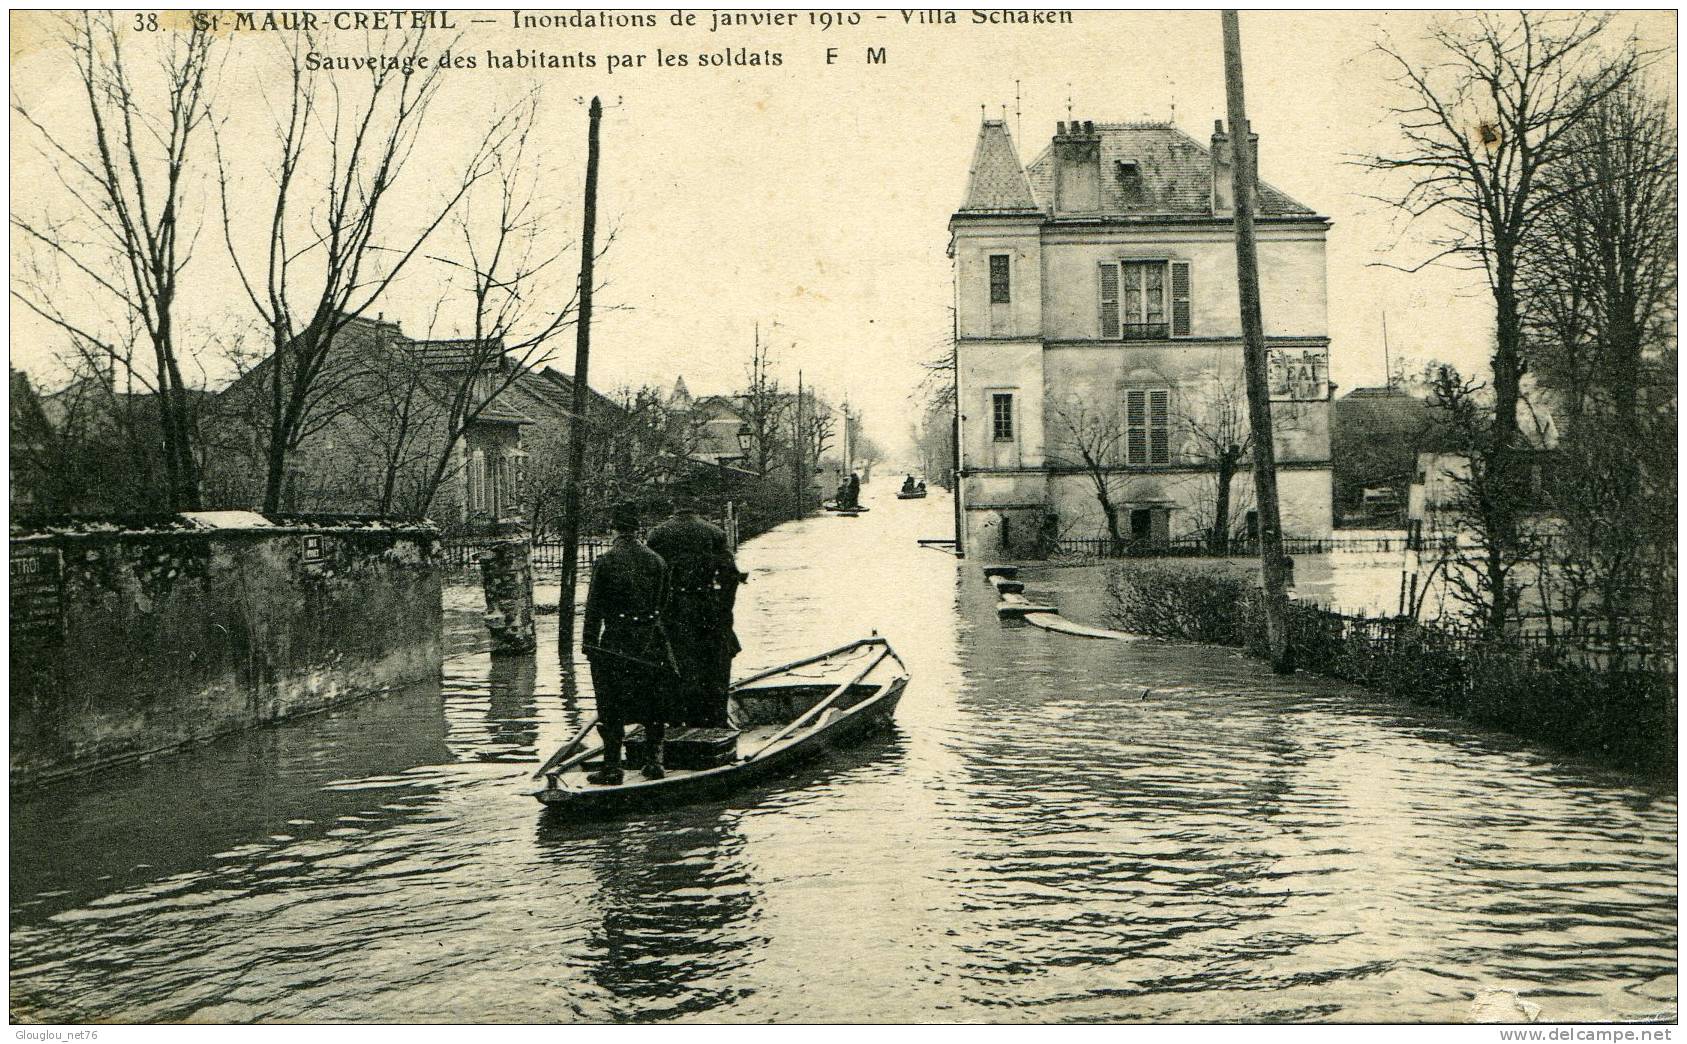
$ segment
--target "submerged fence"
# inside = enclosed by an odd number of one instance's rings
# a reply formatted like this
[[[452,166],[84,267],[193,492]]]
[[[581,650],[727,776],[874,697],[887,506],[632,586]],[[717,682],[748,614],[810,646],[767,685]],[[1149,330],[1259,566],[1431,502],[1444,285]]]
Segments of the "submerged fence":
[[[440,543],[443,560],[448,568],[471,569],[476,567],[479,555],[508,537],[480,533],[452,535],[442,538]],[[566,556],[566,550],[561,540],[547,534],[530,543],[530,564],[535,571],[560,572]],[[580,536],[577,554],[577,570],[584,576],[596,561],[611,545],[613,537],[606,535]],[[729,546],[735,550],[740,540],[741,523],[736,505],[729,502],[717,522],[726,533]]]
[[[1254,556],[1260,552],[1257,538],[1233,538],[1221,547],[1208,536],[1192,536],[1160,541],[1100,538],[1068,538],[1057,541],[1056,550],[1059,555],[1091,558],[1222,557]],[[1349,552],[1385,553],[1412,550],[1452,549],[1456,538],[1448,536],[1431,541],[1420,539],[1415,541],[1403,534],[1375,537],[1284,537],[1284,552],[1291,555],[1304,555]]]
[[[1635,642],[1625,635],[1608,641],[1539,633],[1488,635],[1476,628],[1421,622],[1409,617],[1371,617],[1339,613],[1314,604],[1296,603],[1289,614],[1290,643],[1299,669],[1351,681],[1521,735],[1545,740],[1647,774],[1673,774],[1676,761],[1676,668],[1674,641]],[[1257,583],[1216,569],[1146,564],[1115,568],[1108,579],[1112,624],[1137,633],[1236,646],[1264,654],[1263,613]]]

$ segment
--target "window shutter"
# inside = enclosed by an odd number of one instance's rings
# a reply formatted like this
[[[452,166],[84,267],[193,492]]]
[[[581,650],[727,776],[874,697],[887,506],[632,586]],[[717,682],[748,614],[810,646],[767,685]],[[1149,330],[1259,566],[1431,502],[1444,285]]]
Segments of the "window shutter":
[[[1172,305],[1172,337],[1191,336],[1190,267],[1188,262],[1175,261],[1171,263]]]
[[[1110,262],[1099,265],[1100,308],[1099,313],[1099,336],[1104,339],[1117,339],[1119,335],[1119,266]]]
[[[1139,390],[1126,390],[1126,411],[1127,439],[1126,450],[1127,464],[1133,465],[1146,464],[1148,459],[1147,430],[1147,415],[1146,392]]]
[[[1150,462],[1154,464],[1169,464],[1169,390],[1153,390],[1149,395]]]

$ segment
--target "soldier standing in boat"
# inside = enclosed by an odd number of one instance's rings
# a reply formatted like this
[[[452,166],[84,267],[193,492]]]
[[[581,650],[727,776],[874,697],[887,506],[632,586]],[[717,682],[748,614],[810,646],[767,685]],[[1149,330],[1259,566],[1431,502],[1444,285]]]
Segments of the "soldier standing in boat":
[[[667,568],[662,558],[638,539],[639,517],[633,505],[622,504],[612,512],[613,545],[594,565],[584,616],[582,646],[590,665],[599,716],[598,728],[604,744],[604,766],[587,777],[593,784],[618,785],[623,781],[622,758],[626,725],[643,724],[648,754],[641,773],[650,780],[664,778],[663,747],[667,723],[676,719],[674,657],[662,626],[661,611],[667,596]]]
[[[732,658],[742,649],[735,635],[733,613],[737,586],[748,577],[738,570],[724,530],[704,520],[691,506],[676,501],[672,516],[649,533],[649,547],[669,565],[669,589],[664,618],[678,668],[681,721],[688,725],[718,728],[728,728],[727,693],[730,683]]]

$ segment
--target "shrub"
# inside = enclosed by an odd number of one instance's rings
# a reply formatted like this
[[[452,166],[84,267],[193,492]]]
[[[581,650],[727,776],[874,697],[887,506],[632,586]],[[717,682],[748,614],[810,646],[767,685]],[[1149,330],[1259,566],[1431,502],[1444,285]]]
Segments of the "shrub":
[[[1120,628],[1152,636],[1235,646],[1247,645],[1249,626],[1259,599],[1258,589],[1250,577],[1222,567],[1175,567],[1153,564],[1114,567],[1107,575],[1111,621]]]

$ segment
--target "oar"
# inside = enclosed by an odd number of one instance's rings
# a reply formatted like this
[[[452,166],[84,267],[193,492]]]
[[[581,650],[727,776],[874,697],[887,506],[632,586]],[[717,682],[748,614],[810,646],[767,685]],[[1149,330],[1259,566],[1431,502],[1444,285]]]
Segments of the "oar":
[[[598,716],[594,715],[565,743],[532,775],[531,779],[538,779],[558,764],[582,742],[599,720]]]
[[[818,714],[861,680],[891,654],[887,646],[860,672],[834,689],[827,697],[817,703],[801,716],[786,725],[770,740],[746,760],[753,761],[760,757],[789,734]]]
[[[552,766],[544,774],[552,778],[559,776],[564,771],[602,751],[602,747],[594,747],[581,750]],[[624,732],[623,743],[642,733],[643,725],[633,725]]]
[[[732,687],[736,689],[757,681],[791,671],[797,668],[817,663],[864,646],[887,644],[884,639],[876,637],[857,640],[831,650],[767,669],[735,682]]]

